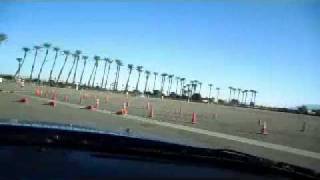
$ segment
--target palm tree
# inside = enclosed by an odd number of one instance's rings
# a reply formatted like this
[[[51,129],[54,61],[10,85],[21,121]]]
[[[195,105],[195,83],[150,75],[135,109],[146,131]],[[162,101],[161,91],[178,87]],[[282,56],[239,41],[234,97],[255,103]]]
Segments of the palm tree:
[[[199,94],[201,94],[202,82],[198,82],[199,86]]]
[[[125,92],[129,91],[128,90],[129,83],[133,68],[134,68],[133,64],[128,64],[128,77],[125,88]]]
[[[250,104],[253,102],[254,90],[249,90],[249,91],[251,94]]]
[[[159,72],[155,72],[153,73],[155,78],[154,78],[153,91],[155,90],[156,81],[158,73]]]
[[[211,92],[213,84],[208,84],[209,88],[209,96],[208,97],[210,101],[211,93]]]
[[[7,35],[3,33],[0,33],[0,44],[8,39]]]
[[[48,43],[44,43],[43,46],[45,49],[46,47],[46,51],[45,56],[43,60],[42,64],[40,68],[40,70],[38,74],[38,77],[37,78],[40,83],[40,78],[43,68],[43,67],[47,60],[47,56],[49,51],[49,49],[51,46],[52,45]]]
[[[110,69],[111,63],[114,61],[109,59],[108,60],[107,62],[109,63],[108,68],[107,77],[106,75],[105,89],[107,88],[108,80]]]
[[[64,62],[62,66],[58,75],[56,83],[57,82],[59,82],[61,76],[66,64],[68,58],[71,53],[69,52],[71,51],[65,50],[64,49],[63,53],[65,56]]]
[[[115,60],[117,68],[116,73],[115,80],[113,86],[114,84],[113,90],[117,91],[118,89],[118,85],[120,70],[121,66],[123,66],[123,64],[121,60],[117,59]]]
[[[161,82],[161,91],[160,89],[162,95],[163,92],[164,84],[165,84],[166,76],[169,74],[165,73],[162,73],[161,76],[162,77]]]
[[[83,61],[84,59],[83,64],[84,62],[82,72],[80,78],[80,83],[79,83],[81,86],[82,82],[83,76],[87,61],[88,57],[89,56],[82,56]]]
[[[72,55],[74,59],[73,60],[72,65],[70,69],[66,80],[66,84],[68,84],[68,81],[69,79],[73,69],[77,58],[77,54],[75,53],[72,54]]]
[[[22,62],[22,58],[16,58],[16,59],[18,62],[18,68],[21,67]]]
[[[135,90],[138,91],[138,89],[140,78],[141,73],[143,70],[142,71],[143,67],[144,66],[137,66],[136,69],[138,72],[138,77]]]
[[[89,87],[91,84],[91,80],[95,69],[95,65],[94,64],[91,72],[91,73],[89,77],[87,86]]]
[[[20,76],[20,72],[26,58],[27,54],[30,50],[29,48],[25,47],[22,48],[22,49],[24,52],[24,56],[21,63],[19,63],[19,66],[15,74],[16,77],[19,73]]]
[[[192,90],[192,94],[196,93],[196,91],[198,84],[199,81],[197,80],[192,80],[194,81],[190,81],[191,85],[193,89]]]
[[[172,81],[173,83],[172,78],[175,76],[171,74],[172,75],[168,75],[168,81],[169,81],[167,93],[169,96],[170,94],[171,89],[172,85]]]
[[[244,104],[246,104],[247,96],[248,90],[244,90],[245,97],[244,100]]]
[[[94,66],[95,68],[93,77],[92,86],[93,88],[94,86],[94,85],[96,74],[100,59],[100,56],[94,56],[95,63]]]
[[[181,92],[181,95],[185,94],[183,93],[184,85],[186,78],[180,78],[181,89],[180,94]]]
[[[235,97],[236,93],[235,95],[237,89],[235,88],[231,89],[233,90],[233,99],[237,99]]]
[[[106,67],[109,60],[108,58],[103,58],[102,60],[105,62],[104,67],[104,69],[101,83],[101,88],[103,88],[104,79],[105,77]]]
[[[239,97],[240,99],[240,94],[242,90],[241,89],[241,88],[236,89],[238,90],[238,95],[237,99],[240,104],[240,100]]]
[[[216,100],[217,104],[218,102],[219,98],[218,100],[220,93],[220,88],[218,86],[216,89],[217,93],[216,96]]]
[[[55,66],[58,55],[58,53],[60,49],[59,47],[53,47],[54,52],[55,50],[55,55],[53,63],[50,71],[49,80],[50,82],[52,80],[52,76],[53,70]]]
[[[241,102],[242,104],[244,102],[244,98],[245,90],[241,91],[242,95]]]
[[[231,93],[233,89],[234,88],[230,86],[228,87],[229,89],[229,102],[231,102]]]
[[[193,89],[192,84],[188,84],[186,85],[188,90],[187,89],[187,94],[189,100],[192,93],[192,87]]]
[[[148,84],[149,77],[151,73],[150,71],[146,70],[145,72],[146,76],[146,80],[144,89],[144,93],[146,93]]]
[[[176,79],[176,89],[175,93],[177,96],[178,92],[178,86],[180,78],[181,77],[177,77],[177,75],[175,79]]]
[[[36,60],[38,54],[38,50],[42,47],[40,46],[34,46],[35,52],[34,58],[32,66],[30,75],[30,79],[32,79],[32,75],[33,73]]]
[[[73,79],[72,83],[75,84],[76,82],[76,76],[78,65],[78,63],[80,58],[80,54],[83,53],[79,50],[76,50],[75,53],[77,57],[76,58],[76,64],[74,72]]]

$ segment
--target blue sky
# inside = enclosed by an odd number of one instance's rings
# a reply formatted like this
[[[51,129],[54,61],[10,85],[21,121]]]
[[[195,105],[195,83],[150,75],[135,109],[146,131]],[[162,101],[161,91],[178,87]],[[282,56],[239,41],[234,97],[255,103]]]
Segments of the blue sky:
[[[315,1],[257,1],[231,1],[162,1],[142,1],[128,2],[102,1],[86,2],[64,1],[52,2],[48,1],[0,2],[0,32],[6,33],[10,39],[0,46],[0,73],[14,73],[17,67],[15,57],[22,57],[21,46],[31,46],[48,42],[65,49],[73,51],[78,49],[91,58],[96,55],[113,59],[120,58],[126,65],[121,70],[120,85],[124,84],[127,77],[127,71],[126,64],[142,65],[148,70],[169,73],[192,80],[196,79],[204,83],[202,92],[206,97],[208,93],[207,83],[213,83],[215,87],[220,87],[223,99],[228,97],[228,86],[246,89],[254,89],[258,91],[257,100],[258,104],[289,107],[306,103],[311,104],[320,103],[320,83],[319,78],[320,70],[319,66],[320,58],[320,1]],[[22,70],[22,74],[29,75],[33,52],[28,57]],[[37,75],[42,57],[43,51],[39,56],[35,71]],[[61,56],[55,70],[55,75],[62,64],[63,56]],[[135,86],[137,73],[133,72],[131,87]],[[51,67],[53,56],[51,52],[46,68]],[[144,76],[141,77],[140,90],[144,88]],[[101,65],[97,76],[100,80],[103,69]],[[110,78],[113,79],[115,67],[113,65]],[[49,71],[44,71],[44,77],[48,77]],[[85,81],[88,77],[89,71],[86,71]],[[94,64],[90,62],[87,70]]]

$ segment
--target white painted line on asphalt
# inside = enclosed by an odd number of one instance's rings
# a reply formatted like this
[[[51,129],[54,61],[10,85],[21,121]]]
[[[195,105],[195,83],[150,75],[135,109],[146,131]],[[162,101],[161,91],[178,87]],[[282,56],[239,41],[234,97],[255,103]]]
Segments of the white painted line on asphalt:
[[[98,112],[108,114],[113,116],[122,117],[128,119],[140,121],[146,123],[155,124],[161,126],[187,131],[189,132],[201,134],[214,137],[219,138],[225,139],[242,143],[256,146],[271,149],[294,154],[312,158],[316,159],[320,159],[320,153],[304,150],[291,147],[277,144],[269,143],[237,136],[227,134],[215,132],[192,127],[164,122],[158,121],[154,119],[149,119],[131,115],[120,116],[114,114],[109,111],[101,110],[95,110]],[[57,103],[60,104],[75,108],[79,108],[83,106],[58,101]],[[27,95],[31,98],[42,100],[46,99],[44,98],[36,97]]]

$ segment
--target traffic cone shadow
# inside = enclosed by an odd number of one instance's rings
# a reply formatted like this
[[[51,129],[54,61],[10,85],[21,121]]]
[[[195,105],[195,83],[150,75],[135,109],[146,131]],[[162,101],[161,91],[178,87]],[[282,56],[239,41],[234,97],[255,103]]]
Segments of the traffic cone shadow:
[[[30,101],[28,98],[24,97],[20,99],[14,102],[26,103],[29,103]]]
[[[95,106],[92,105],[88,105],[90,106],[87,106],[79,109],[85,109],[89,110],[94,111],[96,110]]]
[[[48,105],[54,107],[56,107],[57,103],[56,105],[56,101],[52,100],[49,101],[49,102],[42,104],[44,105]]]

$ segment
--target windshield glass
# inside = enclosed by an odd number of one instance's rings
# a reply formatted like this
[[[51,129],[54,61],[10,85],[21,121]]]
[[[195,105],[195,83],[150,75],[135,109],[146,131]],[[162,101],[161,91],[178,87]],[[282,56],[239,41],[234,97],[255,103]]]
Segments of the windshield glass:
[[[137,137],[158,140],[192,146],[234,150],[320,171],[320,83],[319,79],[320,27],[320,1],[314,1],[212,1],[119,1],[48,1],[0,2],[0,123],[22,124],[26,122],[47,125],[73,126]]]

